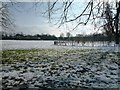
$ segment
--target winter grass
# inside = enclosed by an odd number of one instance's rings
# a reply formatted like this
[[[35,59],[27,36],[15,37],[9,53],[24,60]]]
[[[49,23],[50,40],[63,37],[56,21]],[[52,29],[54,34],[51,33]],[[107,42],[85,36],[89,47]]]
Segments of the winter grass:
[[[76,86],[85,87],[93,87],[114,88],[118,88],[118,67],[120,56],[120,52],[109,51],[105,51],[98,49],[66,49],[62,48],[64,49],[41,49],[21,50],[3,50],[2,53],[2,63],[4,68],[3,69],[3,76],[4,82],[3,86],[6,87],[6,85],[9,86],[10,82],[11,84],[10,77],[13,81],[13,84],[10,85],[15,86],[18,81],[15,81],[19,79],[18,75],[19,76],[24,76],[21,78],[24,78],[22,83],[27,82],[27,84],[31,84],[28,86],[34,85],[35,88],[36,86],[36,85],[41,87],[45,84],[46,88],[47,87],[51,87],[52,88],[53,86],[57,88],[57,87],[61,86],[62,87],[67,87],[63,85],[69,85],[68,87],[72,88],[76,88]],[[35,82],[40,83],[39,84],[33,83],[31,82]],[[39,81],[34,80],[35,77]],[[6,84],[5,81],[10,81]],[[46,82],[48,86],[46,86],[45,82]],[[52,82],[53,83],[55,84],[52,86]],[[12,77],[14,74],[14,78]],[[47,81],[51,81],[51,83],[49,82]],[[6,77],[7,74],[7,79]],[[41,83],[38,82],[43,82]]]
[[[14,63],[14,64],[18,62],[24,62],[29,61],[40,60],[50,57],[57,57],[61,56],[61,57],[63,56],[64,58],[64,55],[76,54],[79,55],[85,55],[92,52],[100,52],[99,50],[95,49],[27,49],[29,50],[19,49],[21,50],[17,49],[19,50],[4,50],[0,52],[1,54],[2,52],[2,57],[1,61],[2,59],[2,64],[10,64]]]

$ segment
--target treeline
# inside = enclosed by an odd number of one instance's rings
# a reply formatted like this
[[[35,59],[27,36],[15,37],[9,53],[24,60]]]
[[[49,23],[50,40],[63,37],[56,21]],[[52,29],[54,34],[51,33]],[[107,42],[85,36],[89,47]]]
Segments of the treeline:
[[[113,36],[109,36],[102,34],[93,34],[91,35],[77,35],[74,37],[60,37],[60,40],[65,40],[78,41],[83,41],[81,42],[86,41],[111,41],[109,42],[114,41],[115,37]]]
[[[34,35],[30,35],[18,34],[12,35],[2,34],[2,39],[5,40],[57,40],[57,37],[53,35],[45,34],[40,35],[38,34]]]
[[[73,41],[83,41],[81,42],[86,41],[114,41],[114,36],[109,36],[102,34],[97,34],[87,35],[83,35],[79,34],[75,36],[70,36],[62,37],[64,36],[57,37],[54,35],[44,34],[38,35],[40,34],[32,35],[28,35],[20,34],[16,34],[12,35],[2,34],[2,39],[5,40],[65,40],[70,41],[68,40]]]

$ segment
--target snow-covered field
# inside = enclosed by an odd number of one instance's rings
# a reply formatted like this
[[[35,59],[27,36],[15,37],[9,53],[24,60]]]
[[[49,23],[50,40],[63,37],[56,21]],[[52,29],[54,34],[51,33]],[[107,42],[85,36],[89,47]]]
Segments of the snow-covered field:
[[[39,41],[35,40],[37,41],[31,40],[0,40],[0,43],[2,43],[1,49],[5,50],[16,49],[41,49],[42,48],[47,49],[51,48],[56,49],[60,49],[58,48],[62,49],[60,48],[75,49],[96,49],[94,48],[98,49],[113,50],[115,49],[113,41],[110,46],[107,45],[107,41],[106,43],[103,47],[103,44],[99,42],[97,42],[95,43],[95,47],[91,47],[91,43],[87,42],[86,42],[85,46],[77,46],[79,45],[71,46],[60,46],[54,45],[54,41]]]
[[[41,49],[33,50],[35,49],[29,50],[7,50],[2,52],[3,57],[2,58],[3,65],[1,66],[2,70],[0,71],[0,75],[2,75],[2,84],[3,88],[8,88],[12,90],[13,90],[13,88],[16,90],[20,88],[21,90],[24,88],[44,89],[43,90],[47,89],[54,90],[52,89],[58,90],[58,88],[62,90],[65,88],[68,90],[71,89],[76,90],[74,89],[83,90],[93,90],[93,88],[99,88],[97,89],[104,88],[108,90],[111,89],[119,90],[118,87],[119,87],[118,82],[118,73],[119,71],[118,62],[120,59],[120,52],[106,51],[105,51],[98,49],[69,49],[63,48],[65,49],[60,49],[56,48],[58,49]]]

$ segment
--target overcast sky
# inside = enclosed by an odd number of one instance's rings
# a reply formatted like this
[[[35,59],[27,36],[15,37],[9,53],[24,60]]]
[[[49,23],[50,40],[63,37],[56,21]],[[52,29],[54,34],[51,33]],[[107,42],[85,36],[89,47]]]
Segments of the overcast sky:
[[[81,25],[75,30],[73,31],[70,30],[74,29],[72,28],[75,27],[76,23],[70,23],[66,25],[64,25],[59,28],[58,27],[59,23],[58,25],[54,25],[55,21],[56,23],[58,19],[56,18],[54,20],[54,17],[52,23],[48,23],[48,17],[46,14],[43,18],[43,14],[40,13],[44,11],[45,11],[47,7],[46,8],[47,3],[46,2],[42,3],[42,5],[40,4],[36,6],[38,7],[34,7],[32,2],[23,2],[21,3],[10,7],[11,16],[12,15],[15,21],[16,26],[14,32],[17,33],[21,33],[21,32],[25,34],[32,34],[32,35],[36,34],[40,34],[44,33],[45,34],[49,34],[58,36],[62,33],[66,34],[66,33],[70,31],[72,32],[70,32],[73,36],[77,34],[89,34],[95,32],[94,27],[93,25],[89,24],[85,26]],[[81,5],[79,2],[79,7],[75,7],[78,5],[76,5],[77,3],[72,4],[75,6],[71,9],[71,14],[72,12],[72,11],[80,13],[84,9],[85,5],[85,2],[81,2]],[[56,16],[57,17],[58,14],[59,16],[60,11]]]

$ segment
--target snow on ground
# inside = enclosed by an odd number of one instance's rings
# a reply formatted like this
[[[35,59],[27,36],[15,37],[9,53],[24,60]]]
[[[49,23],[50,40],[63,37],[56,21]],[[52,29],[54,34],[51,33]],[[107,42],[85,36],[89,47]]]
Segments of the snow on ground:
[[[12,56],[6,57],[8,56],[3,55],[3,60],[9,60],[6,58],[9,58],[16,59],[14,56],[16,55],[16,57],[20,55],[22,56],[26,55],[24,56],[26,57],[21,59],[26,59],[21,62],[19,62],[19,58],[18,58],[17,62],[12,63],[10,64],[4,63],[2,67],[2,82],[3,88],[16,88],[17,86],[17,89],[22,88],[47,88],[51,89],[64,88],[75,88],[73,89],[80,88],[114,88],[118,89],[118,72],[119,70],[118,65],[118,61],[120,58],[118,57],[119,53],[111,51],[110,52],[97,49],[78,49],[74,50],[68,49],[54,49],[47,50],[49,49],[45,49],[35,52],[27,52],[27,54],[22,52],[23,51],[19,51],[19,55],[15,50],[13,51],[9,51],[9,53],[14,53],[12,54],[8,54]],[[28,57],[32,55],[34,56],[30,57]]]

